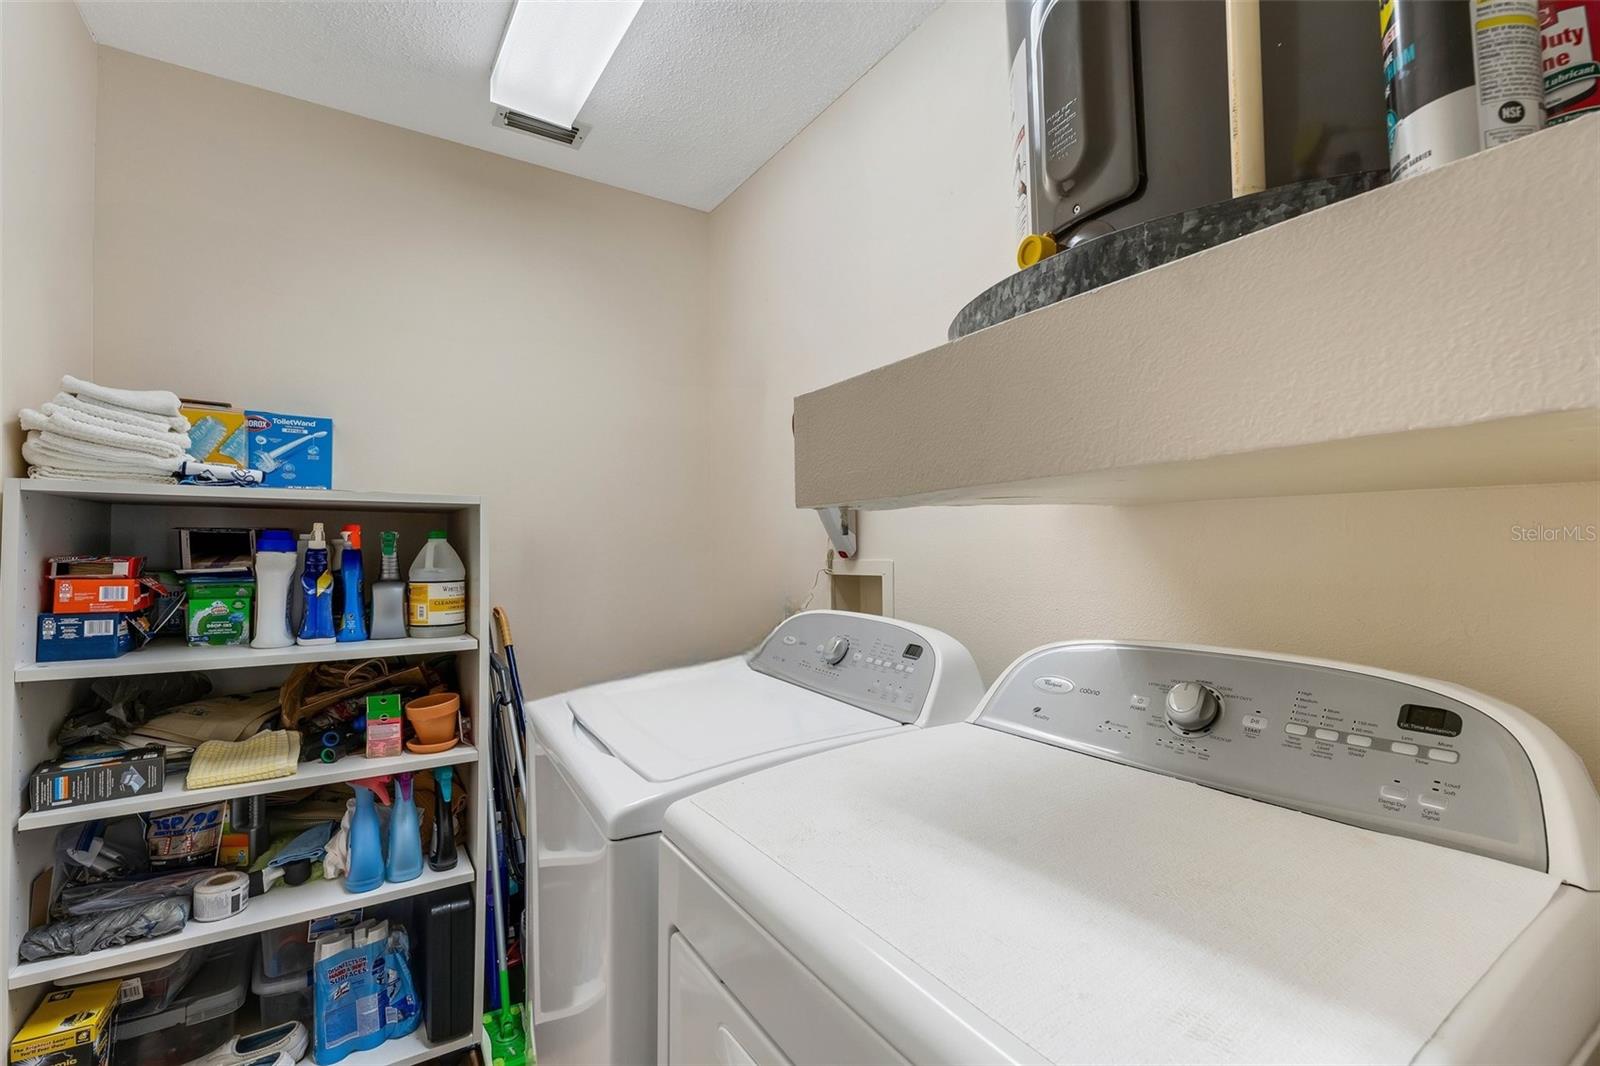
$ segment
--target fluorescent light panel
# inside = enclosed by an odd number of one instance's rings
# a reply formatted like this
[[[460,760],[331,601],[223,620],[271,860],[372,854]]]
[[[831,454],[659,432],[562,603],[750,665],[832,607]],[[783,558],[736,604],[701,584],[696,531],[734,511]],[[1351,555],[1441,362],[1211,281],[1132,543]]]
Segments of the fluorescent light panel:
[[[493,104],[566,127],[571,127],[641,6],[641,0],[516,0],[491,76],[490,95]]]

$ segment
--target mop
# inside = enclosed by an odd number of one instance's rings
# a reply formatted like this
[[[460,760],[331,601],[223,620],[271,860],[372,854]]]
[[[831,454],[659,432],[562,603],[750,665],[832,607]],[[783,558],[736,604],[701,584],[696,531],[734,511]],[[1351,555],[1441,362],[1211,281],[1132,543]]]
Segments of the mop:
[[[500,1006],[484,1015],[483,1055],[490,1066],[525,1066],[532,1061],[530,1041],[524,1027],[521,1005],[512,1004],[506,930],[509,917],[501,879],[505,842],[497,818],[490,819],[489,872],[492,888],[493,924]],[[521,709],[520,685],[513,682],[515,676],[496,661],[491,640],[491,679],[499,722],[491,721],[491,731],[500,733],[493,744],[501,772],[493,776],[503,778],[502,802],[508,802],[514,809],[507,834],[516,832],[523,795],[517,785],[525,777],[515,720]],[[509,623],[503,610],[495,608],[496,634],[508,651],[510,640]],[[514,713],[507,713],[514,698]]]

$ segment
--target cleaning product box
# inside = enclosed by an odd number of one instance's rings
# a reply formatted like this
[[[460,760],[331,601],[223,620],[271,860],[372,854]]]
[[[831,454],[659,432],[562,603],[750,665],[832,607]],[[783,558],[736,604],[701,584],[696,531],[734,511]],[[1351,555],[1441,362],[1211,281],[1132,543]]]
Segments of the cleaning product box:
[[[37,621],[36,662],[54,662],[117,658],[131,650],[133,637],[126,615],[40,613]]]
[[[225,406],[181,405],[179,411],[190,422],[188,455],[195,460],[243,468],[247,466],[248,454],[248,438],[245,413]]]
[[[403,721],[401,714],[401,700],[399,694],[373,694],[366,697],[366,757],[373,758],[398,756],[402,754]]]
[[[104,1066],[109,1062],[112,1024],[122,982],[115,979],[49,992],[41,1001],[10,1042],[10,1063],[20,1064],[32,1061],[48,1062],[52,1066]]]
[[[246,411],[249,467],[263,471],[263,486],[331,489],[333,485],[333,421],[329,418],[258,411]]]
[[[165,778],[165,756],[162,748],[153,745],[129,751],[63,759],[42,764],[32,772],[29,790],[31,811],[43,811],[132,797],[163,790]]]
[[[48,558],[47,575],[50,579],[72,577],[102,577],[135,578],[142,573],[145,560],[143,556],[75,555]]]
[[[237,646],[249,644],[254,586],[250,582],[190,580],[186,587],[186,635],[190,645]]]
[[[156,601],[156,584],[142,577],[67,577],[52,579],[52,610],[58,613],[72,614],[95,613],[126,613],[143,611]]]

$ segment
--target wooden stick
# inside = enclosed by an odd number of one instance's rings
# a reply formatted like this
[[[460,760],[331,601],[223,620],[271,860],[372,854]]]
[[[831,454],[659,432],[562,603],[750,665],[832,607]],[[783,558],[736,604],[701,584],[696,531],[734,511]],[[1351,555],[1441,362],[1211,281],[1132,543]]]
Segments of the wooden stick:
[[[1259,0],[1225,0],[1230,130],[1230,149],[1232,196],[1238,197],[1262,191],[1266,189],[1263,127],[1260,22]]]

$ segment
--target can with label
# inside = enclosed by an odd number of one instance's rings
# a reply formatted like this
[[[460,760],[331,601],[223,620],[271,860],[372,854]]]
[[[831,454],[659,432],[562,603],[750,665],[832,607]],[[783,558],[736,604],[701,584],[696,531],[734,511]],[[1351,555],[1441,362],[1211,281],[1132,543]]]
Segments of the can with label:
[[[1543,81],[1537,0],[1380,0],[1391,181],[1415,176],[1478,151],[1537,131],[1543,124]]]
[[[1600,0],[1545,0],[1540,5],[1540,26],[1543,63],[1543,100],[1549,124],[1565,122],[1585,114],[1600,112],[1600,67],[1592,41],[1592,31],[1600,28]]]

